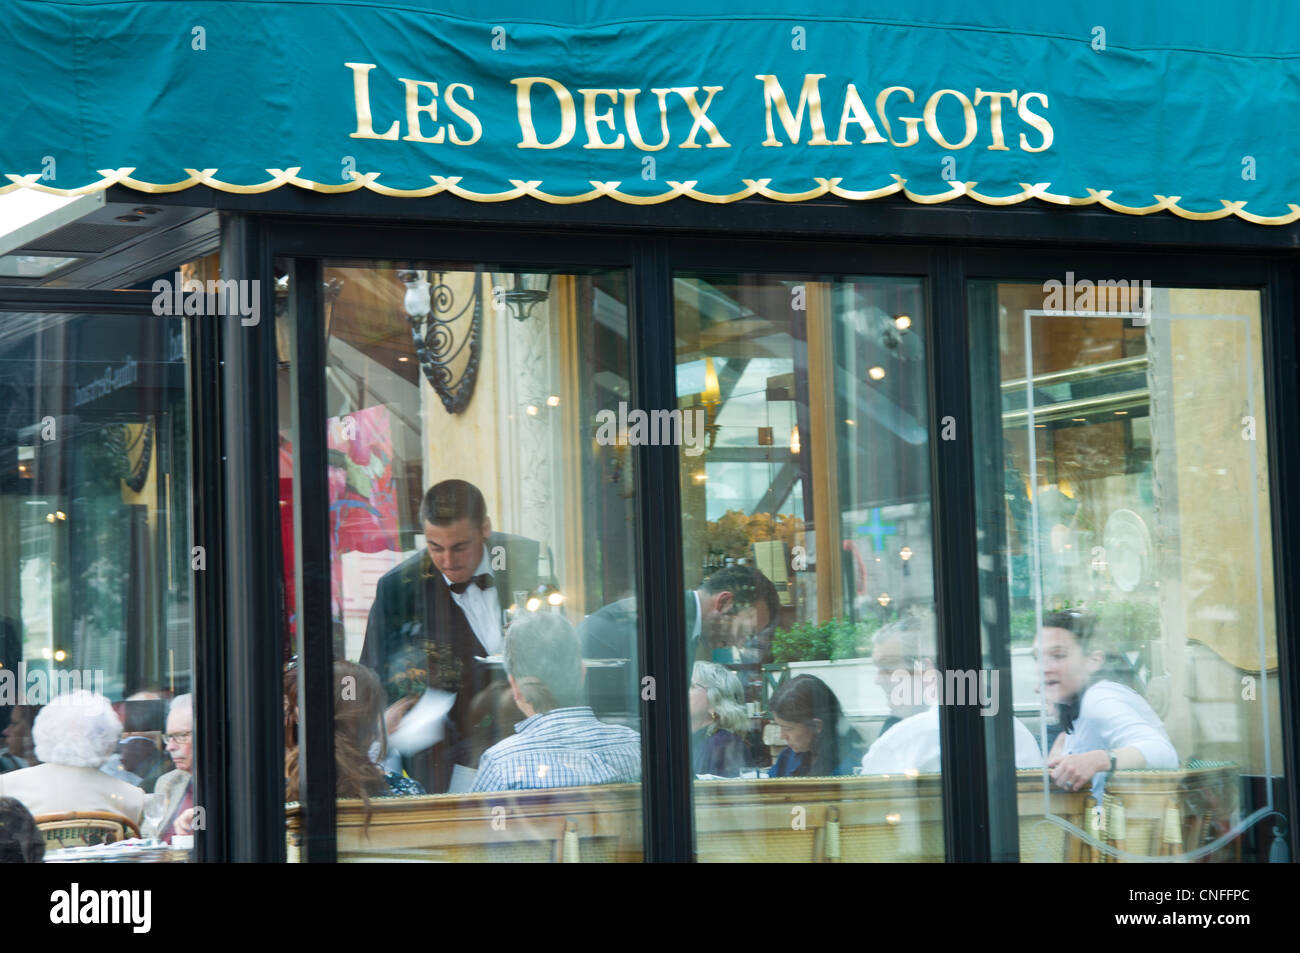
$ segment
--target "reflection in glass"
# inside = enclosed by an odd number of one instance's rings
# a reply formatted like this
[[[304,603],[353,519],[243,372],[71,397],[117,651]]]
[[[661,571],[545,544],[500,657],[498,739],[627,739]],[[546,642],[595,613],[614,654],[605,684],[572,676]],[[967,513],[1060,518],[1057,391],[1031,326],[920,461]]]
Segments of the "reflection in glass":
[[[973,357],[980,481],[985,648],[990,658],[1009,658],[1016,715],[1030,725],[1049,753],[1045,770],[1021,777],[1021,859],[1088,860],[1156,857],[1239,859],[1259,841],[1245,832],[1259,822],[1271,829],[1282,775],[1272,580],[1258,292],[1156,288],[1133,304],[1136,319],[1045,311],[1039,285],[974,283],[970,291],[979,351]]]
[[[189,514],[188,408],[185,327],[182,319],[117,315],[32,313],[0,315],[0,524],[6,528],[0,552],[0,792],[26,801],[41,826],[53,829],[45,814],[111,809],[130,823],[94,833],[99,840],[130,836],[156,818],[143,816],[146,796],[165,805],[168,779],[183,773],[164,740],[169,701],[187,698],[192,679]]]
[[[440,860],[640,859],[640,737],[632,459],[626,441],[603,439],[598,419],[629,401],[627,293],[622,272],[551,273],[472,264],[415,262],[327,263],[323,278],[329,287],[327,383],[332,596],[337,664],[357,667],[356,681],[380,685],[382,700],[342,752],[348,769],[374,781],[373,790],[339,790],[338,833],[340,858]],[[282,439],[290,494],[294,435],[286,427]],[[291,841],[301,808],[289,806]]]
[[[934,674],[935,651],[896,636],[933,625],[923,287],[917,279],[869,278],[816,279],[793,276],[681,273],[674,278],[678,409],[704,417],[704,446],[680,449],[688,656],[693,662],[692,718],[695,731],[696,858],[715,861],[943,859],[938,760],[923,757],[922,746],[938,752],[938,723],[921,725],[936,702],[903,697],[893,673],[911,679],[913,663]],[[708,666],[729,670],[743,693],[744,719],[725,731],[715,727],[721,680]],[[893,747],[897,753],[878,771],[868,752]]]

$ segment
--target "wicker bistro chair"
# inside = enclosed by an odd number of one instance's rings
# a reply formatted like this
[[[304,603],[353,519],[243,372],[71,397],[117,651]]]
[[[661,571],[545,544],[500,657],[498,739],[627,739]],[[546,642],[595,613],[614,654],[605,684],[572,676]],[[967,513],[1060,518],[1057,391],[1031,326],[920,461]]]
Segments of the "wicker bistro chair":
[[[36,825],[43,835],[48,850],[95,845],[106,845],[131,837],[139,837],[139,827],[128,818],[111,812],[95,811],[85,811],[43,815],[34,818]]]

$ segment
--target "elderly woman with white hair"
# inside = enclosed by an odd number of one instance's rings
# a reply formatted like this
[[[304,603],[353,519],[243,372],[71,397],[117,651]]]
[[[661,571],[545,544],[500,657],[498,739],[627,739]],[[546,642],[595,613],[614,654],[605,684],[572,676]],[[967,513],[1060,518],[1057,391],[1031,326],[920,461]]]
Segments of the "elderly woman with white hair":
[[[694,665],[690,695],[690,710],[692,721],[692,746],[693,768],[695,774],[722,777],[737,777],[752,761],[744,739],[749,727],[749,719],[743,703],[743,690],[737,676],[727,668],[711,662],[696,661]]]
[[[34,816],[74,812],[103,811],[120,815],[139,825],[143,812],[144,793],[141,789],[100,771],[100,767],[116,750],[123,727],[105,696],[85,691],[77,691],[58,696],[36,716],[32,730],[37,758],[45,763],[0,775],[0,797],[12,797],[22,802]]]

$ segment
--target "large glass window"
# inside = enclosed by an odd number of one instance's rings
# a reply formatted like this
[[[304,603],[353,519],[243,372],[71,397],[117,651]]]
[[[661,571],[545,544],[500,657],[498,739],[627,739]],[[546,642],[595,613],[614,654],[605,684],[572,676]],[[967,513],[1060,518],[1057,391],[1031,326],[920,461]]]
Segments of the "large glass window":
[[[329,519],[335,656],[339,859],[492,860],[639,860],[642,853],[634,496],[634,457],[603,423],[630,399],[627,281],[622,271],[550,271],[472,263],[336,261],[324,266],[328,412]],[[286,760],[287,799],[294,802],[301,782],[293,749]],[[284,433],[284,477],[291,479],[292,433]]]
[[[1262,859],[1285,824],[1259,292],[1118,286],[1108,301],[1051,300],[1048,285],[985,281],[970,284],[972,421],[929,407],[933,326],[923,277],[679,270],[672,274],[675,406],[641,407],[633,390],[627,272],[464,261],[339,259],[321,263],[327,413],[316,424],[327,445],[329,552],[340,860],[638,860],[643,857],[637,537],[638,446],[673,445],[679,472],[695,858],[701,861],[937,861],[946,855],[939,715],[945,705],[978,707],[986,730],[994,858],[1057,861]],[[982,668],[957,672],[938,667],[930,479],[933,445],[970,426],[975,455],[978,574]],[[291,851],[301,827],[291,617],[286,652],[286,797]],[[293,606],[293,427],[280,428],[287,605]]]
[[[167,847],[183,847],[205,823],[192,797],[193,745],[191,583],[196,564],[189,536],[190,501],[186,340],[184,318],[68,313],[0,313],[0,527],[0,721],[0,796],[15,796],[33,813],[45,836],[49,859],[84,857],[96,845],[139,835],[167,842],[135,851],[184,858]]]
[[[697,856],[701,861],[942,860],[944,853],[940,788],[938,697],[934,692],[936,662],[931,541],[924,287],[918,278],[682,273],[674,276],[679,411],[682,415],[681,480]]]
[[[1043,284],[976,282],[970,288],[981,532],[983,635],[989,658],[1009,656],[1016,718],[1031,726],[1048,755],[1044,768],[1018,776],[1021,860],[1256,859],[1269,853],[1283,779],[1259,298],[1254,290],[1168,288],[1125,282],[1101,292],[1081,280]],[[1005,774],[995,777],[995,797],[1016,797]]]

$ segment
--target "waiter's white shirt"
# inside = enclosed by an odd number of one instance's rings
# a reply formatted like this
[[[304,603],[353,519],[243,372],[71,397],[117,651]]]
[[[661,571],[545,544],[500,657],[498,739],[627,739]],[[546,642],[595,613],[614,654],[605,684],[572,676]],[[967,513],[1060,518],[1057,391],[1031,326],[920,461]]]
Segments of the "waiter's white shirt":
[[[939,714],[937,706],[923,712],[903,719],[881,735],[864,756],[862,762],[863,774],[869,775],[902,773],[906,771],[921,773],[939,773],[941,768]],[[1027,728],[1018,719],[1014,721],[1016,768],[1040,768],[1043,764],[1043,757],[1037,743]]]
[[[484,655],[499,655],[503,652],[504,638],[501,626],[501,610],[497,585],[482,590],[475,582],[471,582],[461,594],[451,590],[451,597],[465,614],[472,630],[484,649]],[[473,576],[484,574],[492,575],[486,544],[480,563]],[[450,588],[452,582],[444,575],[444,579]]]

